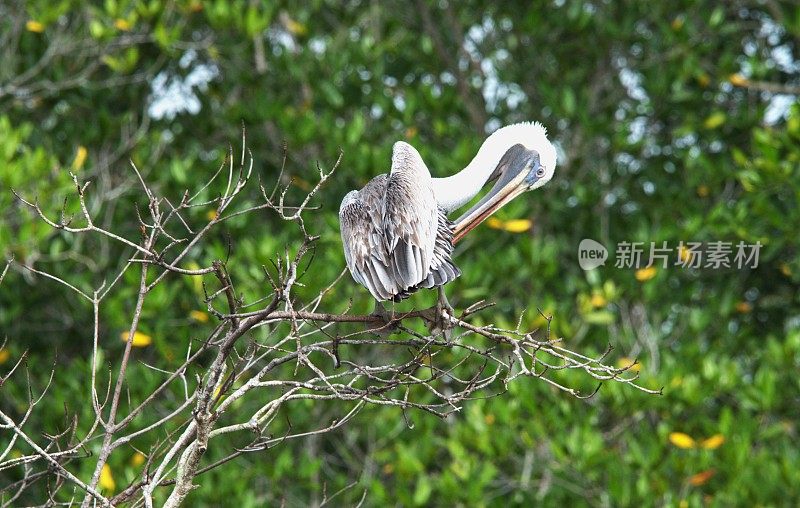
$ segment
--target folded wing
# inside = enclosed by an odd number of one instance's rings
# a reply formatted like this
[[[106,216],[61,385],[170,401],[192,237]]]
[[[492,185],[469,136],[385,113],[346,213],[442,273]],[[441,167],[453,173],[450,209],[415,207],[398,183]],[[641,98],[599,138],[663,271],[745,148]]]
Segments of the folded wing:
[[[394,145],[390,175],[377,176],[360,191],[352,191],[345,198],[340,209],[340,226],[347,265],[354,279],[365,286],[377,300],[400,300],[421,288],[432,288],[449,282],[460,275],[460,271],[451,261],[453,228],[444,211],[438,206],[432,189],[430,173],[416,150],[406,143],[399,142]]]

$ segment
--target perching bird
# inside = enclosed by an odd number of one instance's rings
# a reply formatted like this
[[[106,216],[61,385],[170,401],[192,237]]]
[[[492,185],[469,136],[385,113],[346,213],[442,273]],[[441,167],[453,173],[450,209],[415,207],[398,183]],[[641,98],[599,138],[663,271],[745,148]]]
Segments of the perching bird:
[[[556,150],[547,137],[545,128],[538,122],[525,122],[502,127],[489,136],[468,166],[453,176],[434,179],[417,150],[407,143],[400,141],[394,143],[390,173],[376,176],[359,191],[351,191],[344,197],[339,211],[340,225],[347,267],[355,280],[366,287],[378,302],[389,300],[399,301],[421,288],[440,287],[458,277],[461,272],[451,259],[454,243],[517,195],[542,186],[552,178],[556,165]],[[470,201],[488,181],[498,180],[489,193],[453,223],[446,216]]]

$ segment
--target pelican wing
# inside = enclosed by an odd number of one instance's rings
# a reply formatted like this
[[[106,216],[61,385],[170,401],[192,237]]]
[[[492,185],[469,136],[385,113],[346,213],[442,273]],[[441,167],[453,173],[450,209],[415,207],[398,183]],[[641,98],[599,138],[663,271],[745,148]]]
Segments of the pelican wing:
[[[426,279],[419,284],[419,287],[430,288],[437,287],[450,282],[461,275],[461,271],[452,261],[454,225],[447,217],[445,210],[439,206],[435,245],[432,258],[430,272]]]
[[[446,217],[446,211],[438,205],[433,191],[430,173],[416,150],[405,142],[399,142],[394,145],[391,173],[374,178],[361,191],[352,191],[346,195],[340,208],[340,226],[347,265],[354,279],[366,287],[378,301],[403,299],[419,289],[440,286],[458,277],[461,271],[451,262],[452,249],[453,223]]]
[[[442,207],[438,207],[438,217],[437,230],[434,249],[429,273],[427,277],[415,286],[406,289],[396,296],[395,299],[402,299],[407,297],[422,288],[434,288],[448,283],[461,275],[460,269],[454,264],[452,260],[454,225],[447,217],[446,212]]]
[[[391,171],[386,186],[383,213],[383,227],[387,250],[390,254],[394,277],[402,291],[416,286],[426,279],[430,273],[437,235],[438,217],[438,208],[433,191],[429,172],[416,151],[406,143],[399,142],[394,145]]]
[[[393,273],[391,259],[385,245],[381,223],[382,207],[387,175],[380,175],[372,180],[360,191],[352,191],[345,196],[339,211],[341,233],[347,266],[354,279],[366,287],[377,301],[392,299],[399,291]]]

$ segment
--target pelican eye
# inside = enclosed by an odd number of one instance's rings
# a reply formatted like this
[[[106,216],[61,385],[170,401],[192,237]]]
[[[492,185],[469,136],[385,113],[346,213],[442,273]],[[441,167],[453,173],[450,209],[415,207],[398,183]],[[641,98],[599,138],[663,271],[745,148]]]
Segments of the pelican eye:
[[[545,175],[546,169],[542,166],[540,166],[536,171],[535,175],[539,178],[543,177]]]

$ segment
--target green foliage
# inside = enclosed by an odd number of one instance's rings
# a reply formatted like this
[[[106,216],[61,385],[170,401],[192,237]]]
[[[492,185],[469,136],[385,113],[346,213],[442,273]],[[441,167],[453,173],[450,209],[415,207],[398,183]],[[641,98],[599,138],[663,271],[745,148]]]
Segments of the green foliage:
[[[81,290],[94,287],[131,255],[106,241],[52,231],[12,196],[10,189],[38,202],[50,219],[79,212],[68,170],[91,182],[89,204],[93,218],[129,238],[138,239],[135,206],[145,206],[128,158],[160,193],[179,199],[185,189],[196,193],[246,127],[259,178],[268,186],[279,176],[286,142],[286,170],[298,193],[315,180],[317,163],[329,169],[342,149],[345,157],[336,179],[327,186],[307,227],[321,237],[301,299],[315,294],[344,268],[336,215],[342,195],[388,169],[392,142],[403,138],[416,146],[437,176],[466,166],[485,136],[485,128],[530,119],[542,120],[563,151],[553,182],[503,209],[499,219],[528,218],[534,228],[518,234],[483,226],[457,247],[456,258],[465,274],[447,289],[457,309],[484,298],[498,303],[482,320],[504,326],[544,326],[536,307],[554,316],[553,331],[570,348],[597,355],[611,343],[620,357],[639,358],[644,385],[665,390],[659,398],[609,383],[585,403],[534,380],[516,381],[500,397],[473,401],[446,421],[389,408],[371,409],[337,432],[247,455],[197,478],[191,505],[307,505],[356,482],[335,499],[353,505],[365,494],[367,505],[670,505],[793,505],[800,499],[800,451],[797,446],[797,394],[800,390],[800,260],[800,106],[797,102],[800,8],[793,1],[565,2],[418,2],[413,8],[379,3],[317,1],[301,7],[289,2],[109,0],[100,4],[39,1],[0,7],[0,251],[21,263],[59,271]],[[35,387],[43,388],[50,364],[64,365],[35,427],[54,434],[65,427],[64,408],[78,416],[79,430],[93,415],[85,397],[92,309],[58,285],[14,266],[0,286],[0,335],[7,337],[0,373],[27,349]],[[618,242],[740,241],[763,244],[757,269],[692,270],[671,266],[642,281],[611,263],[589,273],[578,268],[577,245],[585,237],[613,247]],[[201,277],[158,287],[142,317],[142,331],[153,337],[153,345],[136,351],[127,386],[133,402],[151,391],[159,379],[143,362],[168,369],[178,361],[199,324],[189,312],[203,309]],[[251,301],[265,293],[260,266],[298,239],[266,211],[252,219],[231,220],[212,248],[191,254],[198,266],[226,258],[240,290]],[[133,304],[133,289],[109,301],[100,336],[110,345],[102,362],[116,365]],[[157,80],[183,84],[200,107],[154,117]],[[142,477],[134,452],[154,444],[143,440],[112,454],[110,463],[118,488]],[[342,417],[342,407],[298,403],[273,430]],[[357,311],[369,311],[369,294],[354,283],[340,286],[334,300]],[[763,120],[774,95],[764,84],[785,84],[792,106],[772,123]],[[698,443],[720,433],[725,441],[717,448],[679,448],[669,441],[672,432],[685,432]],[[26,396],[23,383],[3,385],[0,407],[14,413]],[[556,379],[590,391],[594,388],[576,373],[563,372]],[[69,464],[77,475],[90,476],[94,461],[82,458]],[[238,442],[209,448],[207,463],[224,457]],[[427,307],[434,295],[420,293],[399,308]],[[201,67],[211,78],[200,85],[187,79]],[[135,426],[143,429],[155,416],[147,414]],[[0,485],[16,477],[3,470]],[[197,208],[195,220],[214,210]]]

